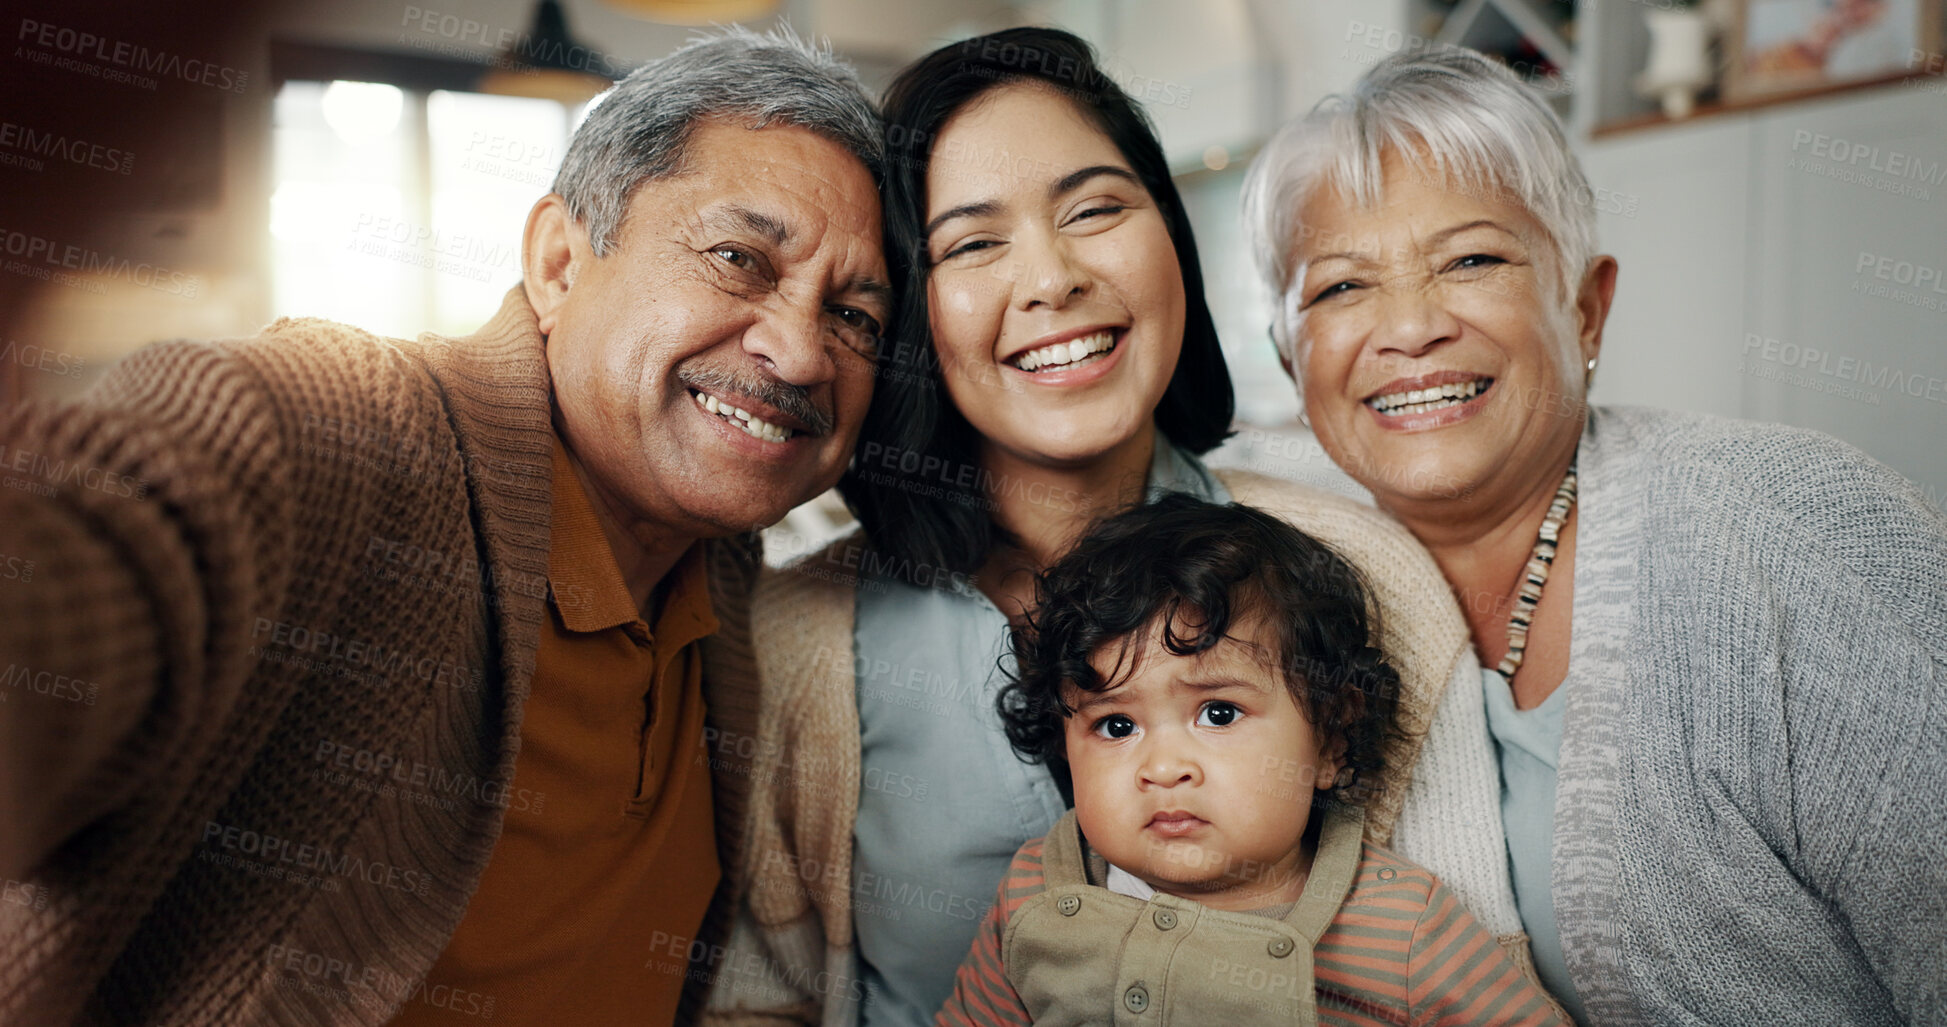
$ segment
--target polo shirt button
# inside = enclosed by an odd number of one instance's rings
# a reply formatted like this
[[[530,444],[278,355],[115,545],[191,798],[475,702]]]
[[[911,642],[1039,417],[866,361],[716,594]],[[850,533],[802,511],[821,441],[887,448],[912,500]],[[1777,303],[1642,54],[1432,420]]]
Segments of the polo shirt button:
[[[1288,956],[1294,951],[1294,944],[1289,938],[1279,937],[1270,941],[1267,947],[1269,954],[1274,957],[1281,958]]]
[[[1149,997],[1145,988],[1140,985],[1131,986],[1125,993],[1124,1000],[1126,1008],[1133,1013],[1141,1014],[1148,1008]]]
[[[1058,910],[1062,915],[1071,917],[1077,914],[1081,905],[1080,897],[1072,895],[1060,897],[1057,903]]]
[[[1154,922],[1159,929],[1166,931],[1173,929],[1177,922],[1177,915],[1170,909],[1157,909],[1154,913]]]

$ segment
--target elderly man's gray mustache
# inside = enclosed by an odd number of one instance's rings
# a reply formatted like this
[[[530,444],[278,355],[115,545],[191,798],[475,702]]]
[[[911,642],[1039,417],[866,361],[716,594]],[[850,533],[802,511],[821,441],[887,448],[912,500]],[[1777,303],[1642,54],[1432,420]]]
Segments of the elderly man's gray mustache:
[[[740,374],[733,371],[707,367],[678,369],[677,378],[689,388],[723,395],[738,394],[775,408],[779,412],[802,423],[807,434],[818,438],[833,432],[833,416],[817,407],[804,388],[761,376]]]

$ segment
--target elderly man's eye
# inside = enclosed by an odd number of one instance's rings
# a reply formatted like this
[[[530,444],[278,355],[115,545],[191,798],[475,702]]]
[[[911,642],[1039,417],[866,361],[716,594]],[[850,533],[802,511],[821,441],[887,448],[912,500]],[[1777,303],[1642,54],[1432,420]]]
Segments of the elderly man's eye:
[[[863,311],[852,308],[841,307],[834,309],[833,313],[848,327],[875,336],[879,333],[880,325],[877,319]]]
[[[842,328],[840,333],[847,345],[856,352],[870,359],[876,358],[882,327],[879,321],[873,316],[855,308],[836,307],[831,309],[832,316],[838,320]]]
[[[1471,254],[1457,259],[1449,265],[1449,270],[1477,269],[1506,263],[1505,259],[1489,254]]]
[[[713,252],[718,258],[741,269],[751,269],[755,264],[755,260],[751,255],[740,249],[725,246],[716,248]]]

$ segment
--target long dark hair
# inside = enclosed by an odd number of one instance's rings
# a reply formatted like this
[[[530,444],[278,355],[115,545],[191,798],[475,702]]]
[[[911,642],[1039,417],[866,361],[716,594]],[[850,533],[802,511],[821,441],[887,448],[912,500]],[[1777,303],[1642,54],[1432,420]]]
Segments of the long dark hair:
[[[979,434],[950,402],[930,330],[926,283],[930,270],[923,230],[927,207],[925,181],[932,148],[941,127],[968,103],[992,89],[1021,82],[1043,83],[1067,97],[1117,147],[1162,213],[1181,270],[1185,297],[1184,340],[1177,366],[1154,414],[1161,435],[1194,453],[1206,453],[1228,436],[1235,398],[1205,294],[1192,229],[1153,127],[1138,104],[1101,70],[1089,45],[1071,33],[1051,28],[1016,28],[941,47],[904,70],[889,87],[884,104],[887,135],[884,216],[887,257],[900,297],[890,336],[879,355],[877,384],[854,458],[839,487],[874,548],[899,561],[960,573],[976,570],[1001,535],[992,520],[986,477],[979,469]]]

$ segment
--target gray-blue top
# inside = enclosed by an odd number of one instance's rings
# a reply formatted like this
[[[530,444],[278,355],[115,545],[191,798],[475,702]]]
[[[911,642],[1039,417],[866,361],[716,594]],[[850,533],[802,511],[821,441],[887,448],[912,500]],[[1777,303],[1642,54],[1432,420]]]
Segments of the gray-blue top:
[[[1496,747],[1502,782],[1500,803],[1517,909],[1530,939],[1535,966],[1543,983],[1578,1022],[1587,1022],[1567,967],[1555,921],[1551,885],[1551,866],[1557,767],[1568,682],[1554,690],[1539,706],[1528,710],[1516,709],[1507,678],[1492,668],[1482,668],[1487,725]]]
[[[994,700],[1004,682],[999,663],[1006,650],[1007,619],[981,591],[942,574],[930,589],[887,577],[865,580],[857,590],[854,662],[861,727],[861,792],[855,830],[854,921],[866,996],[861,1015],[863,1027],[921,1027],[930,1023],[953,989],[954,978],[1016,849],[1051,829],[1066,807],[1047,769],[1018,760],[1001,729]],[[1186,492],[1213,502],[1229,502],[1229,494],[1197,458],[1159,437],[1148,478],[1150,500],[1166,491]]]

